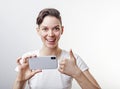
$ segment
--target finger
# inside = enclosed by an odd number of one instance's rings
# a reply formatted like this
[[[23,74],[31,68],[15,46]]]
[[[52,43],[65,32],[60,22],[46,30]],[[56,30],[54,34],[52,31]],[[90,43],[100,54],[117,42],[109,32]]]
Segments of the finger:
[[[37,72],[38,73],[43,71],[40,69],[36,69],[38,70],[32,70],[32,74],[30,75],[34,76]]]
[[[36,55],[32,55],[28,57],[27,61],[32,58],[36,58],[38,56]]]
[[[34,54],[30,56],[29,57],[29,58],[33,58],[38,56]]]
[[[31,55],[27,55],[27,56],[23,58],[27,59],[26,58],[28,59],[33,57],[37,57],[37,55],[35,54]]]
[[[66,61],[65,63],[65,60],[62,61],[58,64],[62,65],[65,65]]]
[[[65,65],[60,65],[59,67],[60,69],[64,69],[65,67]]]
[[[37,56],[38,55],[33,55],[32,58],[36,58]]]
[[[65,71],[61,68],[59,68],[58,71],[62,73]]]
[[[72,49],[70,49],[69,54],[70,55],[70,59],[75,59],[74,55],[72,51]]]
[[[33,57],[37,57],[36,53],[35,55],[34,53]]]
[[[17,64],[20,65],[21,65],[20,60],[23,58],[20,57],[18,58],[17,59]]]
[[[23,63],[27,63],[27,62],[29,58],[30,57],[26,57],[23,59]]]

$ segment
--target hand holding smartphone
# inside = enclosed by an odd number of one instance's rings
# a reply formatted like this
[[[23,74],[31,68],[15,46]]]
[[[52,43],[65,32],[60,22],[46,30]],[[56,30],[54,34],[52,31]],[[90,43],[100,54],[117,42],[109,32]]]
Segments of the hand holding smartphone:
[[[56,58],[56,56],[45,56],[41,57],[37,57],[31,58],[29,60],[29,66],[31,70],[40,69],[56,69],[58,66],[58,62]]]

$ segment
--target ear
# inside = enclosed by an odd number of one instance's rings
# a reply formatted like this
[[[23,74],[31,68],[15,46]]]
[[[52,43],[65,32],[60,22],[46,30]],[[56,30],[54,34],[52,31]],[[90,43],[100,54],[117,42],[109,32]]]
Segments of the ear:
[[[62,26],[61,29],[61,36],[63,34],[64,30],[64,26]]]
[[[37,34],[39,35],[40,28],[38,26],[36,29]]]
[[[39,28],[38,26],[36,29],[36,30],[38,33],[40,29]]]

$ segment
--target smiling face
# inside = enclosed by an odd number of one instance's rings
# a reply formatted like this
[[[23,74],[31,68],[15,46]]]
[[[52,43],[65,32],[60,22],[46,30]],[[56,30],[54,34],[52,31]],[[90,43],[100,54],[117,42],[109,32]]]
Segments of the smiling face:
[[[40,36],[42,41],[44,45],[44,47],[50,48],[54,48],[58,47],[58,42],[60,38],[62,33],[63,33],[63,27],[62,27],[60,22],[59,19],[55,18],[57,17],[51,16],[46,16],[43,20],[43,21],[37,29],[37,31],[39,35]]]

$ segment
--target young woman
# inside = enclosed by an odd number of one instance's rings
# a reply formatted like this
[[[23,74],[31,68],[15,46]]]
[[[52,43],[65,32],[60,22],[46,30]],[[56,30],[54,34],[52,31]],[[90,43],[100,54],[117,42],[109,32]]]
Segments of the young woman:
[[[62,22],[60,14],[58,10],[53,8],[46,8],[41,11],[40,12],[37,18],[37,20],[36,22],[38,26],[36,29],[37,32],[41,39],[43,43],[43,45],[41,49],[33,51],[34,52],[29,52],[25,54],[21,57],[17,59],[18,68],[17,66],[18,73],[15,82],[13,86],[13,89],[25,89],[26,83],[28,83],[29,88],[32,89],[71,89],[72,84],[72,80],[73,78],[78,82],[79,86],[83,89],[100,89],[99,85],[90,73],[87,66],[84,62],[80,57],[79,55],[73,53],[71,49],[69,52],[68,52],[60,48],[59,47],[58,43],[60,38],[63,33],[64,29],[62,25]],[[43,56],[51,56],[49,55],[54,55],[57,57],[59,66],[58,67],[57,69],[35,70],[30,70],[28,60],[33,57],[38,56],[36,57]]]

